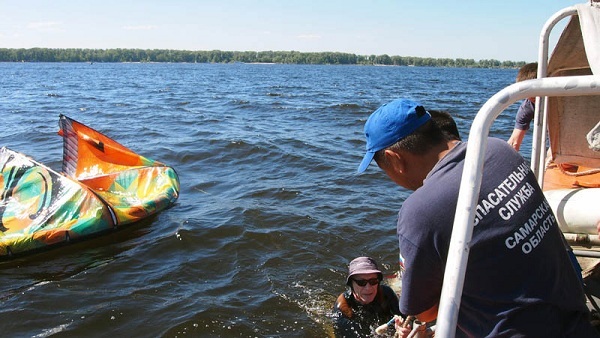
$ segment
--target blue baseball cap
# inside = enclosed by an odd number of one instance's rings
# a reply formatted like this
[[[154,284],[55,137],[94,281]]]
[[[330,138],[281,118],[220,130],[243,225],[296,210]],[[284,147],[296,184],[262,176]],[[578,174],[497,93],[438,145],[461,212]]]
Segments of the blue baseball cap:
[[[397,99],[381,106],[370,115],[365,124],[364,130],[366,138],[366,152],[361,163],[358,168],[358,173],[364,172],[372,161],[375,153],[392,145],[409,135],[431,118],[430,114],[426,112],[422,105],[418,102],[406,99]]]

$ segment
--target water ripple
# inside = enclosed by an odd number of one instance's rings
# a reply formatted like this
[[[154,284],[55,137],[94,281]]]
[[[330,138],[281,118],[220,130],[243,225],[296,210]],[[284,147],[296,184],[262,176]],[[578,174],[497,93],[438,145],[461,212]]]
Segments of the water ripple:
[[[3,119],[0,143],[60,170],[63,141],[56,135],[58,114],[65,114],[96,129],[143,155],[173,166],[181,178],[181,195],[175,206],[142,224],[110,235],[11,262],[0,263],[3,330],[14,336],[154,336],[331,337],[330,311],[336,296],[343,291],[347,262],[358,255],[370,255],[379,261],[387,274],[396,272],[398,254],[394,223],[398,209],[409,193],[395,185],[374,165],[363,175],[354,174],[365,150],[363,126],[369,114],[383,103],[400,96],[420,100],[429,108],[447,110],[453,114],[465,139],[473,116],[492,94],[514,81],[516,70],[461,69],[398,67],[224,64],[134,64],[4,63],[0,65],[0,107]],[[509,138],[517,104],[495,122],[492,135]]]

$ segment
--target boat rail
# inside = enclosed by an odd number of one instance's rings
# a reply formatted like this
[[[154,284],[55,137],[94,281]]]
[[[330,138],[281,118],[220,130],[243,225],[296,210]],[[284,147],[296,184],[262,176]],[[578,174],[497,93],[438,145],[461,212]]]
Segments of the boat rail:
[[[444,277],[436,328],[436,337],[454,337],[458,316],[469,251],[469,243],[472,237],[475,213],[482,177],[484,155],[487,145],[487,139],[491,125],[501,112],[513,103],[529,97],[548,96],[567,96],[600,95],[600,76],[594,75],[557,77],[529,80],[513,84],[505,88],[490,98],[482,107],[477,114],[470,129],[469,137],[455,216]]]
[[[536,175],[539,184],[542,186],[544,177],[544,167],[543,165],[546,154],[546,139],[547,123],[546,114],[541,114],[547,105],[547,96],[545,97],[536,97],[532,145],[531,162],[531,169]],[[575,6],[571,6],[563,9],[555,14],[547,20],[542,29],[539,39],[538,67],[537,78],[539,79],[547,77],[547,72],[550,35],[552,31],[560,21],[566,18],[577,14],[577,10]]]
[[[500,113],[515,102],[531,97],[536,97],[536,106],[532,149],[531,168],[542,187],[544,176],[544,164],[546,153],[546,146],[545,142],[547,126],[545,108],[548,103],[548,97],[600,95],[600,76],[594,75],[547,77],[548,51],[550,32],[562,19],[577,14],[577,8],[573,6],[563,9],[547,20],[540,35],[538,62],[538,78],[512,84],[492,96],[481,108],[474,119],[470,131],[457,205],[444,276],[436,327],[436,337],[455,337],[456,329],[471,241],[476,208],[481,185],[484,155],[487,145],[487,140],[491,126]]]

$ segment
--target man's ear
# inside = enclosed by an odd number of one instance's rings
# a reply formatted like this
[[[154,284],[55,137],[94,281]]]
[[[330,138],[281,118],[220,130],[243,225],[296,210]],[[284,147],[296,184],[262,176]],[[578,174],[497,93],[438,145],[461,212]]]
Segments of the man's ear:
[[[397,172],[402,173],[406,170],[406,165],[404,156],[402,156],[402,154],[392,150],[388,149],[387,148],[384,152],[384,156],[385,156],[387,162],[392,169]]]

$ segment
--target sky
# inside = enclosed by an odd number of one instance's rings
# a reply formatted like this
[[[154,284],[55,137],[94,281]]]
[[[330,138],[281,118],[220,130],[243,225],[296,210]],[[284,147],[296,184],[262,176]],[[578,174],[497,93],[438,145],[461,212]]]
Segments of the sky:
[[[457,0],[435,1],[411,0],[206,0],[108,0],[96,1],[64,0],[0,0],[0,48],[81,48],[100,49],[123,48],[192,50],[338,52],[368,55],[410,56],[439,58],[492,59],[503,61],[536,61],[540,31],[546,21],[559,10],[586,1],[544,0]],[[554,42],[560,31],[550,38]]]

